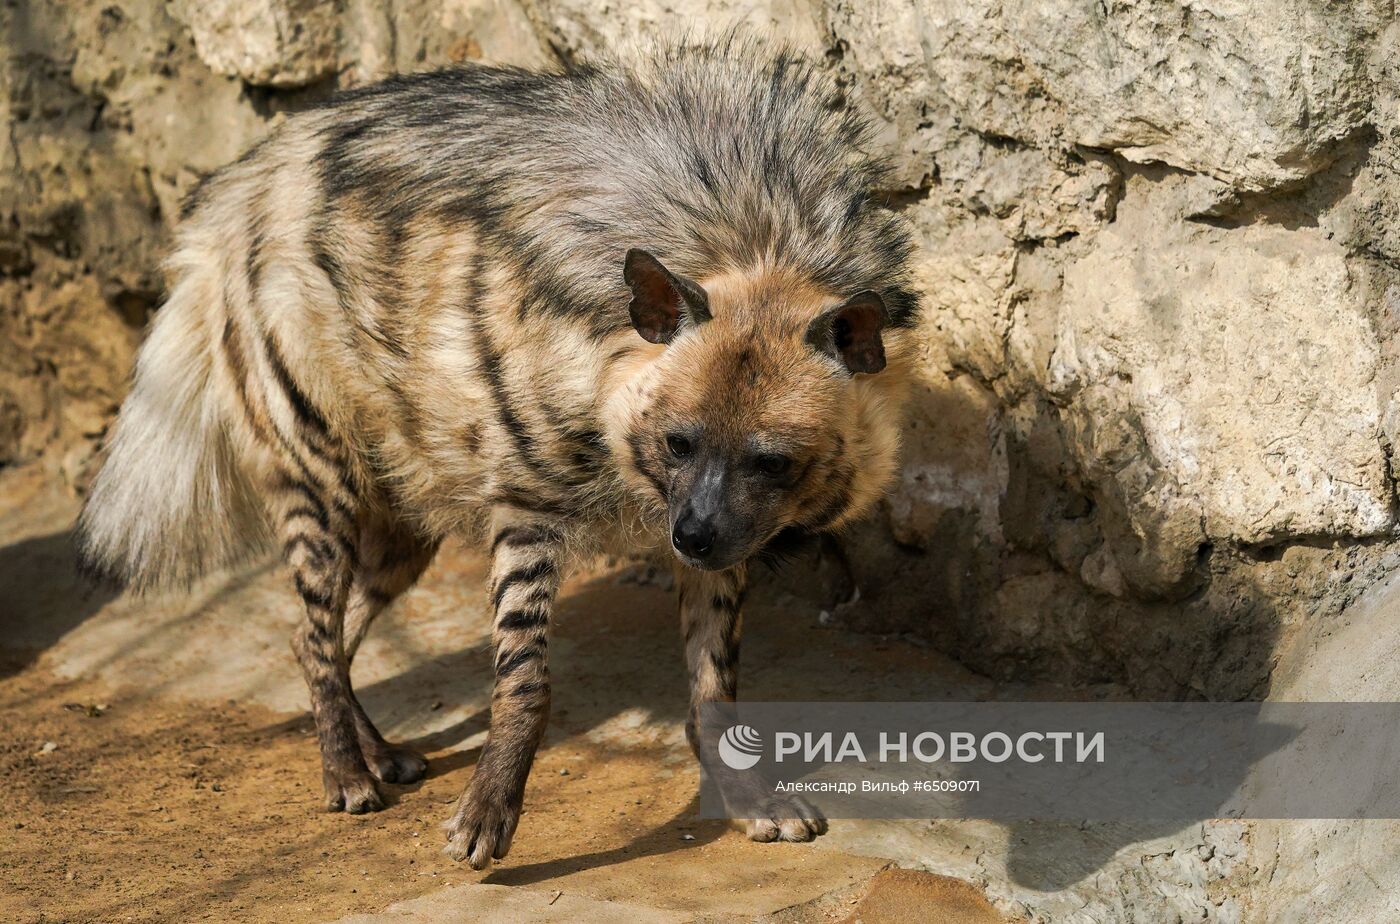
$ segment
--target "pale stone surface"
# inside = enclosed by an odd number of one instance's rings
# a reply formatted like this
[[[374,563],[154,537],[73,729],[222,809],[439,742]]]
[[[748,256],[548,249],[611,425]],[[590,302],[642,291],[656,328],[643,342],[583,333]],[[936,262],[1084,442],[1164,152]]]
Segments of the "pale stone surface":
[[[915,865],[986,885],[988,895],[1010,920],[1042,924],[1120,924],[1125,921],[1204,921],[1225,924],[1257,920],[1246,915],[1247,901],[1225,885],[1244,871],[1250,828],[1242,822],[1210,822],[1176,825],[1001,823],[990,821],[937,820],[893,822],[853,821],[828,835],[840,849],[855,853],[899,857],[904,865]]]
[[[1259,544],[1290,535],[1370,536],[1385,533],[1395,521],[1374,383],[1379,361],[1378,340],[1340,247],[1314,232],[1265,227],[1224,230],[1193,228],[1164,217],[1159,204],[1148,201],[1148,184],[1137,184],[1119,210],[1119,221],[1099,234],[1093,252],[1067,266],[1057,348],[1050,365],[1053,388],[1086,430],[1085,454],[1118,473],[1141,462],[1167,476],[1156,488],[1132,475],[1124,499],[1145,513],[1172,506],[1178,497],[1198,499],[1207,536]],[[1141,443],[1126,458],[1116,437],[1104,446],[1098,436],[1117,427],[1140,432]],[[1136,531],[1150,536],[1161,531],[1145,523]]]
[[[902,138],[957,128],[1051,146],[1078,145],[1113,150],[1136,162],[1161,161],[1228,180],[1248,189],[1268,188],[1307,176],[1331,160],[1331,146],[1364,127],[1370,102],[1367,56],[1373,35],[1386,20],[1389,4],[1364,2],[1330,6],[1306,0],[1232,0],[1203,4],[1085,0],[919,0],[913,3],[836,3],[832,5],[833,30],[850,44],[856,66],[883,112],[899,125]]]
[[[1400,821],[1388,820],[1304,820],[1256,822],[1252,832],[1252,859],[1258,870],[1254,882],[1259,921],[1386,921],[1400,919],[1400,851]],[[1400,658],[1400,581],[1393,576],[1364,591],[1336,624],[1312,626],[1282,655],[1272,699],[1283,701],[1386,702],[1400,701],[1400,677],[1394,666]]]
[[[986,214],[1001,220],[1008,234],[1017,241],[1034,241],[1089,232],[1113,217],[1118,171],[1104,159],[1093,155],[1056,156],[1030,146],[1004,143],[992,144],[976,134],[963,134],[937,155],[940,181],[956,195],[962,207],[975,214]]]
[[[202,60],[215,72],[238,77],[254,85],[293,87],[307,84],[334,72],[336,65],[336,5],[318,0],[175,0],[170,11],[190,28]]]
[[[755,34],[765,36],[811,51],[818,51],[824,46],[818,3],[807,0],[520,0],[554,48],[569,55],[610,55],[654,41],[716,34],[730,26],[740,26]]]
[[[925,297],[922,329],[930,339],[956,358],[958,363],[989,382],[1001,374],[1004,364],[1004,340],[1010,325],[1011,302],[1008,291],[1014,277],[1016,258],[1015,246],[1002,223],[989,216],[969,214],[940,195],[933,195],[909,209],[923,244],[915,265],[916,279]]]
[[[964,375],[952,379],[934,380],[920,386],[905,435],[906,450],[915,460],[906,465],[889,499],[889,523],[896,542],[924,549],[949,514],[964,514],[972,518],[981,533],[994,541],[1000,539],[1000,500],[1006,485],[1005,449],[997,424],[995,396]]]
[[[471,62],[538,67],[554,66],[558,61],[538,35],[523,8],[513,0],[405,0],[390,4],[377,0],[348,0],[341,21],[342,83],[356,87],[399,72],[409,72],[433,66]]]

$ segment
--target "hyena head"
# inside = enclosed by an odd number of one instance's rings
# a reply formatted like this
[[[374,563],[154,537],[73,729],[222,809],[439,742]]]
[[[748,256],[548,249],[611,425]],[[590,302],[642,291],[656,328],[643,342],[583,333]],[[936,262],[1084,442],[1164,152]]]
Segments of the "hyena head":
[[[695,282],[671,272],[646,251],[631,250],[624,265],[633,327],[643,338],[664,347],[631,376],[613,407],[624,471],[638,487],[666,505],[673,552],[688,566],[714,570],[729,568],[761,550],[786,529],[818,532],[832,529],[865,511],[881,495],[896,469],[901,356],[881,297],[873,291],[832,293],[794,274],[770,270],[733,272]]]

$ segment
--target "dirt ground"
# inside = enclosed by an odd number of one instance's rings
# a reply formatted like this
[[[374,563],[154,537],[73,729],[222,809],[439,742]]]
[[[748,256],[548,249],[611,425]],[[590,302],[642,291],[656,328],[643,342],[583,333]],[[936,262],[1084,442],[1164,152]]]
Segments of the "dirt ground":
[[[482,877],[441,855],[440,822],[455,799],[475,754],[432,749],[432,775],[421,784],[395,788],[388,811],[357,817],[319,812],[319,765],[310,721],[243,704],[163,704],[117,695],[89,682],[62,682],[33,669],[0,684],[0,728],[9,831],[0,848],[0,919],[12,921],[244,920],[254,922],[331,920],[349,912],[367,912],[446,884],[473,881],[514,886],[587,879],[589,897],[622,900],[644,897],[683,909],[710,904],[717,913],[763,899],[755,894],[730,899],[749,879],[732,875],[751,861],[753,846],[722,823],[692,820],[691,787],[655,785],[660,755],[632,754],[619,758],[585,749],[558,746],[543,753],[534,772],[516,846],[506,865]],[[825,892],[830,870],[801,845],[767,845],[783,890],[801,889],[803,878],[824,877],[809,888]],[[656,862],[656,856],[682,850],[696,855],[681,883],[674,864]],[[884,864],[868,861],[851,864],[848,884],[856,883]]]
[[[365,647],[355,667],[367,707],[391,736],[410,741],[430,756],[430,775],[419,784],[392,788],[386,811],[357,817],[323,812],[315,738],[284,638],[296,609],[273,566],[219,579],[184,599],[145,602],[89,590],[71,575],[70,499],[10,477],[0,511],[0,599],[10,601],[0,635],[0,764],[6,798],[0,838],[0,920],[23,922],[196,921],[300,922],[401,920],[604,921],[896,921],[982,922],[1000,920],[975,886],[922,872],[890,871],[888,859],[814,845],[752,843],[725,824],[696,818],[697,775],[681,729],[685,681],[668,592],[624,575],[582,575],[565,585],[556,634],[556,710],[527,791],[526,809],[509,858],[482,874],[443,856],[440,826],[470,774],[484,737],[487,692],[480,670],[488,621],[480,588],[482,561],[467,550],[450,550]],[[745,647],[752,698],[901,698],[974,690],[979,682],[930,651],[899,641],[814,630],[815,612],[794,619],[759,606]]]

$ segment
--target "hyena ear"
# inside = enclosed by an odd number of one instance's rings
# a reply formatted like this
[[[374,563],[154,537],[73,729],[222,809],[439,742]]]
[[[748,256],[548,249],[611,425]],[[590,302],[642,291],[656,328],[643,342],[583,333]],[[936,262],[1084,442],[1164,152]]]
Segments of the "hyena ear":
[[[683,325],[697,326],[711,319],[707,294],[698,284],[672,273],[649,252],[639,249],[632,249],[627,252],[624,264],[624,278],[632,293],[630,308],[631,321],[637,332],[649,342],[663,344],[671,342]]]
[[[881,334],[888,321],[888,312],[880,295],[872,291],[864,291],[854,296],[843,304],[826,311],[811,322],[806,333],[806,342],[817,350],[839,360],[850,373],[877,373],[885,368],[886,360]]]

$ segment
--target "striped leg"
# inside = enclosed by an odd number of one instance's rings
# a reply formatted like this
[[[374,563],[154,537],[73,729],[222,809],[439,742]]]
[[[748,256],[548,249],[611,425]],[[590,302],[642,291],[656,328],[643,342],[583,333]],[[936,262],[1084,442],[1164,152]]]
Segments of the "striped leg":
[[[385,516],[372,519],[360,528],[357,560],[347,603],[344,645],[347,662],[351,662],[375,618],[416,581],[432,560],[438,545],[437,541],[421,537],[392,518]],[[422,778],[428,766],[425,758],[413,749],[385,741],[353,694],[351,698],[356,732],[362,754],[371,773],[383,783],[412,783]]]
[[[279,524],[285,554],[308,617],[293,637],[292,646],[307,682],[322,757],[327,809],[358,814],[384,807],[362,752],[356,728],[357,705],[353,697],[344,642],[344,620],[357,554],[352,538],[359,534],[352,513],[345,504],[335,502],[306,479],[287,478],[279,499]]]
[[[518,820],[526,779],[546,726],[550,697],[546,647],[548,625],[558,585],[563,548],[562,533],[551,519],[515,508],[498,506],[493,512],[491,593],[495,614],[493,637],[495,675],[489,736],[471,780],[448,824],[447,854],[480,870],[508,853]]]
[[[360,567],[360,552],[367,552],[373,564],[378,538],[363,536],[359,521],[365,506],[352,477],[349,451],[294,375],[277,340],[252,317],[239,318],[233,301],[228,301],[222,341],[224,368],[243,413],[238,437],[247,445],[252,469],[262,472],[285,556],[308,615],[291,644],[307,681],[322,757],[327,809],[359,813],[383,807],[365,756],[383,743],[355,699],[349,678],[349,662],[377,603],[364,598],[380,589],[378,564],[369,569]],[[412,775],[412,759],[401,770],[396,756],[375,761],[381,780]],[[355,631],[348,641],[344,635],[347,605],[355,612]],[[249,299],[254,300],[256,281],[249,277]]]
[[[746,584],[745,566],[741,566],[720,573],[677,567],[681,617],[690,687],[690,709],[686,729],[689,742],[702,766],[711,774],[721,773],[733,777],[722,765],[710,759],[708,749],[703,747],[699,728],[701,707],[707,703],[736,701],[743,600]],[[727,780],[725,786],[759,787],[745,804],[763,804],[763,817],[747,819],[747,835],[755,841],[807,841],[826,832],[827,820],[804,800],[797,797],[771,797],[769,788],[755,774]]]
[[[687,724],[687,735],[693,748],[697,746],[696,727],[696,712],[702,704],[710,702],[734,702],[736,697],[739,648],[742,625],[742,606],[746,583],[745,567],[741,566],[722,572],[711,572],[677,567],[677,582],[690,690],[690,715]]]

